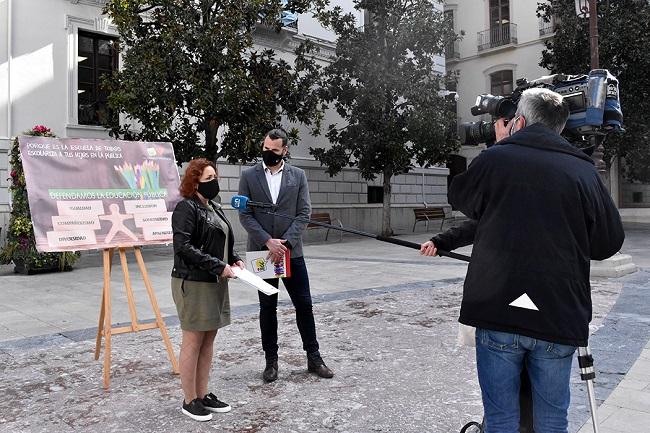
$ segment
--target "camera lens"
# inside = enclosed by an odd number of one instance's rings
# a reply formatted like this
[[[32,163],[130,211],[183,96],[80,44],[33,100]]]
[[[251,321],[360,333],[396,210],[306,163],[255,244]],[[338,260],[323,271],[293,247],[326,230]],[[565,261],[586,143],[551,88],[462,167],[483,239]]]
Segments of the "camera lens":
[[[512,118],[516,111],[516,104],[508,97],[496,96],[489,94],[483,94],[478,96],[475,105],[471,109],[471,113],[476,116],[484,114],[489,114],[495,117],[501,117]]]
[[[496,103],[493,116],[500,118],[505,118],[509,119],[513,118],[516,112],[517,106],[510,98],[504,98]]]
[[[485,143],[494,142],[496,139],[496,134],[495,127],[493,122],[478,121],[476,122],[461,123],[459,129],[460,140],[462,145],[477,145],[480,143]]]

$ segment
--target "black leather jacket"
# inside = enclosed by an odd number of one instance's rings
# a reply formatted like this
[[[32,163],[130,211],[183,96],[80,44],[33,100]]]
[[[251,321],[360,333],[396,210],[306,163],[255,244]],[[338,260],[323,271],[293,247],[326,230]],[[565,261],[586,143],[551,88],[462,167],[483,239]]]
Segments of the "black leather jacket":
[[[172,215],[174,265],[171,276],[194,281],[211,282],[216,282],[225,267],[224,254],[225,235],[219,223],[210,221],[207,208],[195,197],[184,199],[177,204]],[[233,249],[234,239],[232,228],[221,209],[219,204],[212,202],[217,213],[227,224],[229,229],[228,238],[228,264],[233,264],[241,259]]]

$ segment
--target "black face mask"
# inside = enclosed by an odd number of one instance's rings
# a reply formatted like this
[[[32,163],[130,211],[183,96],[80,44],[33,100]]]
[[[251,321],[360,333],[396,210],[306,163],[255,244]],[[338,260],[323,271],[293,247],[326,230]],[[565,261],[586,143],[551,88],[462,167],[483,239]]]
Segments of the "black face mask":
[[[266,166],[273,167],[277,165],[282,161],[283,157],[283,155],[279,155],[270,150],[263,150],[262,152],[262,156],[263,160],[266,165]]]
[[[220,187],[218,181],[215,177],[214,179],[204,182],[199,182],[198,184],[197,191],[205,198],[209,200],[213,199],[218,195],[220,191]]]

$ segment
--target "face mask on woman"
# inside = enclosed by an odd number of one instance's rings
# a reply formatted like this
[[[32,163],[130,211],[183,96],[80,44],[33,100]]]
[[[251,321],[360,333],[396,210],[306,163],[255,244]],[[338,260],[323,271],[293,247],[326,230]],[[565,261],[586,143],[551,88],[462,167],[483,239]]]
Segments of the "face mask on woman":
[[[208,181],[198,183],[197,191],[205,198],[209,200],[214,199],[218,195],[220,191],[220,187],[218,181],[219,180],[215,178]]]

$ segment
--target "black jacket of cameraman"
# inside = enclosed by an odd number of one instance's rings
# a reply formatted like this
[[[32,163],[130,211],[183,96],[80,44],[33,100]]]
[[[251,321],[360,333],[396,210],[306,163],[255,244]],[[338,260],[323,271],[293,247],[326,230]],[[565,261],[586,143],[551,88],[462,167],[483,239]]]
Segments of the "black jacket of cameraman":
[[[191,197],[183,200],[178,203],[172,215],[173,243],[174,255],[174,267],[172,271],[172,276],[193,281],[216,282],[225,267],[224,256],[224,248],[228,248],[228,264],[233,264],[241,259],[233,249],[234,239],[232,229],[219,204],[215,202],[211,202],[217,213],[227,224],[229,230],[227,247],[225,243],[226,235],[219,225],[209,221],[208,210],[197,198]]]
[[[481,153],[470,165],[467,171],[455,177],[449,190],[449,202],[473,220],[452,231],[432,238],[438,248],[450,250],[473,242],[472,258],[466,277],[460,316],[461,323],[482,328],[525,335],[547,341],[585,347],[588,339],[588,327],[592,314],[590,282],[590,260],[603,260],[615,254],[623,244],[624,234],[619,214],[590,158],[553,131],[540,124],[534,124],[523,129]]]

